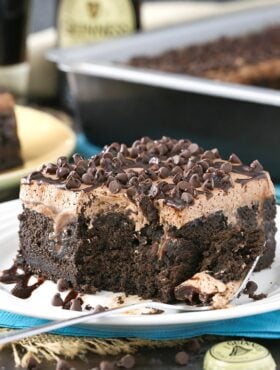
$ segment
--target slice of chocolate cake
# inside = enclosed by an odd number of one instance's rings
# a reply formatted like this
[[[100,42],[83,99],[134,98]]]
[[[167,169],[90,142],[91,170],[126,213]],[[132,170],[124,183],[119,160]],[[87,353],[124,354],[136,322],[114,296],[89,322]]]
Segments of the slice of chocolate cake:
[[[13,97],[9,93],[0,93],[0,171],[8,169],[22,165],[22,161],[20,151],[20,144],[17,133],[17,127],[16,118],[14,110],[14,105],[15,105]]]
[[[225,37],[203,44],[197,44],[185,47],[167,51],[157,56],[143,56],[135,57],[129,61],[129,64],[136,67],[146,68],[190,75],[231,82],[275,88],[280,88],[280,26],[275,26],[259,32],[237,37]]]
[[[205,150],[187,140],[176,140],[164,137],[156,142],[146,137],[136,141],[130,149],[123,144],[114,143],[104,148],[101,154],[86,160],[76,153],[69,163],[65,157],[60,157],[56,164],[48,164],[22,180],[20,196],[23,206],[23,212],[20,216],[20,246],[15,264],[27,273],[56,281],[63,277],[75,290],[90,293],[99,289],[138,295],[143,297],[169,302],[179,299],[205,303],[211,302],[217,293],[210,289],[206,294],[200,286],[191,294],[180,286],[194,275],[206,280],[211,285],[218,285],[219,294],[237,284],[257,256],[262,255],[258,268],[263,269],[272,263],[275,250],[275,210],[274,189],[268,173],[264,171],[259,162],[255,160],[250,166],[244,165],[234,153],[228,160],[221,159],[217,149]]]

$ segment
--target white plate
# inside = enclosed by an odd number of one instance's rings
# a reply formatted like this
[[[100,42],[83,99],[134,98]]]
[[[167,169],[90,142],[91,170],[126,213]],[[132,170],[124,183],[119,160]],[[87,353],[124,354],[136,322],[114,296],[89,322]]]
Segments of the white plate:
[[[174,305],[174,310],[166,311],[162,314],[156,315],[140,315],[116,314],[103,319],[94,318],[87,323],[88,326],[93,325],[97,327],[113,327],[117,330],[132,327],[148,327],[166,327],[182,325],[190,325],[210,322],[247,316],[258,314],[280,309],[280,288],[278,284],[280,281],[280,250],[279,233],[277,239],[278,245],[276,258],[271,268],[254,274],[252,278],[258,285],[258,292],[268,294],[267,298],[257,301],[253,301],[244,295],[234,302],[236,304],[230,308],[203,312],[197,312],[179,313]],[[9,290],[11,286],[0,284],[0,309],[23,315],[46,319],[60,319],[74,316],[80,314],[76,312],[63,310],[60,308],[54,307],[50,304],[51,298],[57,291],[55,284],[51,282],[47,281],[33,293],[31,298],[24,300],[17,298],[10,294]],[[0,204],[0,269],[5,269],[10,267],[15,256],[18,244],[18,237],[17,233],[18,227],[17,215],[21,210],[20,202],[18,200]],[[101,292],[95,295],[85,295],[85,302],[89,303],[93,306],[98,303],[104,305],[113,306],[116,299],[120,294],[115,294],[108,292]],[[128,297],[124,303],[139,301],[138,297]],[[280,213],[278,208],[277,224],[280,225]]]

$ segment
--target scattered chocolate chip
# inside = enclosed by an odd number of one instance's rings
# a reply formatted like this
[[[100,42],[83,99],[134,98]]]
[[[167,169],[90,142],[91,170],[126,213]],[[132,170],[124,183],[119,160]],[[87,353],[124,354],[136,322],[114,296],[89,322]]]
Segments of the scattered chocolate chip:
[[[81,161],[85,159],[80,155],[81,154],[76,153],[75,154],[74,153],[72,157],[73,159],[75,164],[77,164]]]
[[[187,365],[189,362],[189,357],[188,353],[185,352],[185,351],[182,351],[178,352],[175,356],[175,360],[176,364],[183,366]]]
[[[38,369],[38,365],[39,365],[37,361],[33,356],[29,356],[28,360],[27,361],[26,366],[27,370],[33,370]]]
[[[173,178],[172,180],[174,184],[178,184],[182,179],[182,175],[179,173],[177,173]]]
[[[56,176],[59,178],[64,178],[68,176],[70,172],[70,169],[67,167],[59,167],[56,172]]]
[[[191,185],[190,186],[189,182],[185,181],[179,181],[177,184],[178,189],[184,191],[186,191],[190,189]]]
[[[256,171],[259,172],[263,171],[263,167],[259,161],[258,160],[254,160],[250,165],[251,168]]]
[[[225,184],[227,184],[231,182],[231,179],[229,175],[226,175],[222,177],[221,182]]]
[[[88,173],[84,173],[82,176],[82,182],[87,185],[92,185],[94,182],[94,176],[91,174],[87,172]]]
[[[205,190],[213,190],[214,186],[214,182],[213,179],[208,179],[206,180],[205,180],[202,186],[202,189]]]
[[[61,167],[66,164],[67,164],[67,158],[66,156],[62,156],[58,158],[57,161],[57,166]]]
[[[201,166],[202,167],[204,172],[208,169],[209,165],[209,164],[206,160],[202,160],[198,162],[199,166],[200,164]]]
[[[106,311],[104,307],[100,305],[96,305],[93,310],[93,313],[96,314],[103,312],[104,312]]]
[[[233,164],[242,164],[241,160],[239,158],[236,154],[232,153],[234,154],[231,154],[229,158],[229,162],[231,162]]]
[[[133,199],[136,194],[136,188],[132,186],[128,188],[126,192],[129,199]]]
[[[153,198],[155,198],[157,195],[159,191],[157,185],[153,184],[152,185],[151,187],[150,187],[148,195]]]
[[[56,173],[57,167],[55,164],[51,163],[50,163],[45,167],[45,171],[47,174],[51,174],[51,175]]]
[[[182,192],[181,198],[185,203],[189,205],[193,203],[194,201],[194,199],[192,195],[186,192],[184,192],[183,194]]]
[[[191,154],[195,154],[199,152],[199,148],[198,144],[194,143],[193,143],[189,145],[188,149]]]
[[[206,151],[202,154],[202,158],[204,159],[208,159],[212,160],[216,158],[215,152],[214,154],[213,151],[209,150],[208,150]]]
[[[197,174],[193,174],[190,179],[189,181],[192,186],[196,188],[200,187],[201,185],[201,183],[198,175]]]
[[[246,285],[246,286],[243,292],[244,294],[248,294],[249,295],[255,293],[258,288],[258,285],[253,281],[249,281]]]
[[[71,301],[70,310],[77,311],[82,311],[81,301],[80,298],[76,298]]]
[[[116,363],[117,367],[121,367],[126,369],[130,369],[134,367],[135,363],[135,359],[133,355],[128,354],[124,356]]]
[[[163,179],[168,177],[170,174],[170,170],[166,167],[160,167],[159,172],[159,177]]]
[[[114,367],[114,362],[104,361],[102,361],[99,365],[99,369],[102,370],[113,370],[115,366]]]
[[[229,173],[232,171],[232,164],[229,162],[224,162],[221,166],[221,168],[220,169],[226,173],[228,174]]]
[[[171,173],[172,175],[181,174],[182,176],[183,171],[181,167],[179,166],[174,166],[176,167],[172,168]]]
[[[120,173],[116,175],[116,178],[120,183],[125,185],[127,183],[128,179],[127,175],[125,174],[127,173]]]
[[[60,359],[57,361],[56,370],[70,370],[71,368],[68,362],[64,360]]]
[[[57,306],[58,307],[63,306],[63,301],[60,294],[58,293],[56,293],[53,297],[51,301],[51,303],[53,306]]]
[[[61,278],[57,281],[57,288],[59,292],[64,292],[69,289],[69,285],[67,281],[65,279]]]
[[[211,150],[213,154],[214,154],[216,159],[221,158],[220,154],[217,148],[215,148]]]

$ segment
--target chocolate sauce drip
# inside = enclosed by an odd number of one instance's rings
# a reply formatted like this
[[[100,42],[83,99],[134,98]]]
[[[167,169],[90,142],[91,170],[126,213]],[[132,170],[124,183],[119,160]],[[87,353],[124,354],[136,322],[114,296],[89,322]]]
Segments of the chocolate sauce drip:
[[[17,297],[23,299],[29,298],[34,290],[38,288],[44,281],[44,278],[40,277],[38,278],[37,282],[30,286],[28,286],[28,283],[31,277],[31,274],[25,273],[19,274],[18,271],[18,267],[15,263],[10,269],[4,270],[1,272],[0,277],[0,282],[4,283],[5,284],[16,284],[11,291],[11,295],[12,294]]]

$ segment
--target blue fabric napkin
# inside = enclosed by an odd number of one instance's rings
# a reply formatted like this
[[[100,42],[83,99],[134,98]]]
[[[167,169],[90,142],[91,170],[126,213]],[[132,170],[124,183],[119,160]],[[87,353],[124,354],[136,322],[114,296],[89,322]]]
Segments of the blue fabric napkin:
[[[54,333],[65,335],[78,336],[85,336],[103,338],[112,338],[116,337],[123,338],[130,338],[135,337],[145,339],[160,340],[164,340],[188,338],[207,334],[262,338],[280,339],[280,310],[272,312],[238,319],[227,320],[211,323],[173,326],[168,328],[160,327],[155,328],[151,327],[131,327],[127,328],[117,327],[99,327],[81,326],[69,327],[55,331]],[[14,329],[30,327],[43,324],[48,321],[31,317],[19,315],[4,311],[0,311],[0,326]],[[76,151],[88,157],[99,152],[100,148],[90,143],[82,133],[77,136],[77,144]],[[276,186],[277,202],[280,203],[280,185]]]
[[[148,327],[148,326],[124,328],[120,327],[96,327],[82,326],[68,327],[53,332],[57,334],[76,336],[84,336],[100,338],[130,338],[135,337],[144,339],[161,340],[165,340],[189,338],[207,334],[227,336],[236,336],[256,338],[263,338],[280,339],[280,311],[275,311],[269,313],[248,317],[237,319],[225,320],[212,323],[173,326],[168,328],[164,327]],[[4,311],[0,311],[0,326],[11,328],[25,328],[43,324],[48,321],[35,318],[14,314]]]

